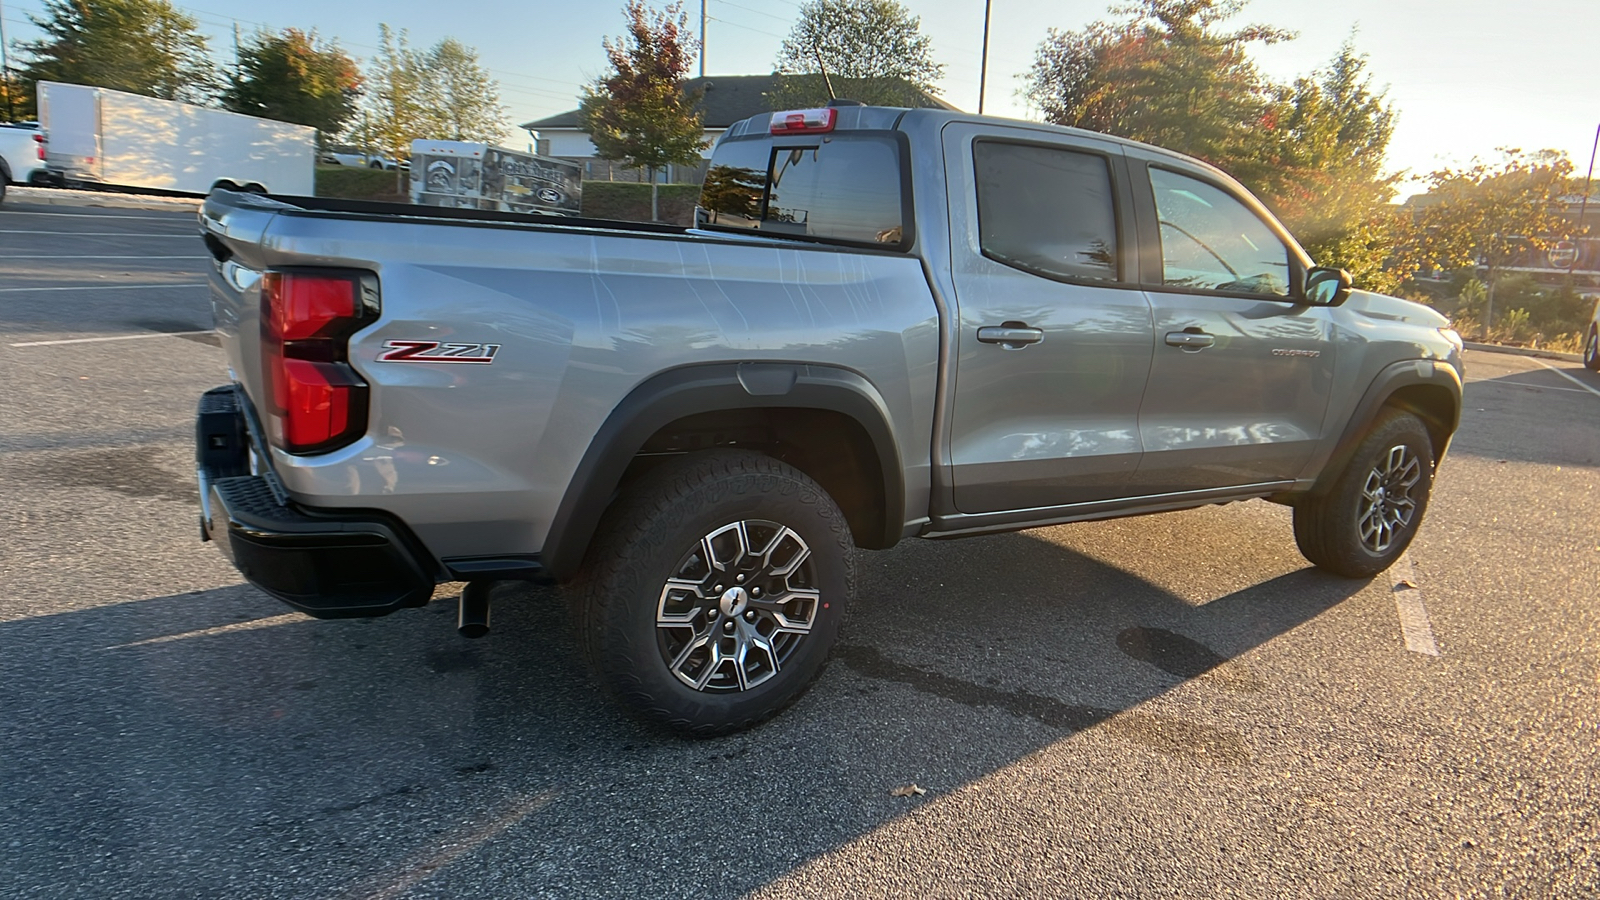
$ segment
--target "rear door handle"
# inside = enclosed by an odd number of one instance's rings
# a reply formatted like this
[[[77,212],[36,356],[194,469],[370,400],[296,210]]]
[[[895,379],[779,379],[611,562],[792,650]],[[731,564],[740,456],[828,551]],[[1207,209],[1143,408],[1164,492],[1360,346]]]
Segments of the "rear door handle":
[[[1027,345],[1042,341],[1044,334],[1043,329],[1028,327],[1024,325],[1008,323],[1000,326],[982,326],[977,331],[977,339],[984,343],[998,344],[1007,349],[1019,349]]]
[[[1178,331],[1166,333],[1165,340],[1167,345],[1177,347],[1187,351],[1197,351],[1212,346],[1215,341],[1214,336],[1203,332]]]

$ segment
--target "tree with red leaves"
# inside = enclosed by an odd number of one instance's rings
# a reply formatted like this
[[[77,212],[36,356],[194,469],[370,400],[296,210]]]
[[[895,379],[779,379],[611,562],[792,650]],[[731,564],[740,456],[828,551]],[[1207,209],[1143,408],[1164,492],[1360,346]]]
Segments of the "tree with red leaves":
[[[687,18],[679,2],[654,12],[640,0],[630,0],[624,8],[628,34],[602,42],[613,71],[585,89],[579,113],[600,157],[649,171],[652,221],[659,218],[657,168],[671,164],[691,165],[699,162],[705,144],[702,113],[696,109],[700,94],[685,94],[683,84],[698,50],[698,42],[687,34]]]

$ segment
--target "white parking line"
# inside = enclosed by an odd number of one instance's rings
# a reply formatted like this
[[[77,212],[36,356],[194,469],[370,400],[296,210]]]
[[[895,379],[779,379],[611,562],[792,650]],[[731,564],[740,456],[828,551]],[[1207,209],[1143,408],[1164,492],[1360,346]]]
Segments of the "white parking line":
[[[175,222],[175,217],[179,220],[193,218],[193,213],[185,211],[174,211],[171,215],[163,216],[149,216],[119,215],[111,213],[68,213],[14,210],[7,209],[5,215],[30,215],[64,217],[75,217],[126,220],[141,220]]]
[[[1594,395],[1600,398],[1600,390],[1587,384],[1564,371],[1545,362],[1535,357],[1530,357],[1533,361],[1577,385],[1585,391]]]
[[[0,288],[0,293],[62,291],[87,290],[117,290],[173,288],[208,287],[206,283],[151,284],[137,285],[124,285],[112,283],[94,285],[42,287]]]
[[[298,612],[291,612],[265,618],[200,629],[182,633],[155,637],[112,646],[103,649],[110,650],[131,648],[227,633],[260,629],[309,620],[307,616]]]
[[[87,338],[52,340],[13,343],[8,346],[15,348],[107,342],[144,339],[161,337],[208,334],[210,330],[204,331],[166,332],[157,332],[136,334]]]
[[[1554,390],[1578,393],[1585,392],[1576,388],[1572,388],[1547,385],[1540,385],[1518,382],[1485,379],[1472,382],[1474,384],[1502,385],[1507,386],[1517,386],[1542,390]]]
[[[47,236],[67,236],[72,237],[93,236],[126,237],[140,238],[145,237],[178,238],[194,240],[200,239],[198,233],[148,233],[144,234],[130,233],[80,232],[41,231],[29,229],[0,229],[0,234],[17,234]]]
[[[1389,569],[1403,637],[1408,651],[1434,656],[1440,655],[1420,588],[1417,584],[1415,572],[1408,555],[1404,555]]]

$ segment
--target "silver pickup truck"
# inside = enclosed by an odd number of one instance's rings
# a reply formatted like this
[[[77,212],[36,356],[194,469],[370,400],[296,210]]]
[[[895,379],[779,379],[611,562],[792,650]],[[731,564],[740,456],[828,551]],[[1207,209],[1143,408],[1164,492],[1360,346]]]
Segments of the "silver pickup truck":
[[[506,578],[567,582],[580,643],[603,685],[641,717],[686,734],[723,734],[756,723],[792,702],[821,670],[853,595],[855,548],[884,549],[907,537],[945,538],[1263,498],[1294,507],[1294,537],[1310,562],[1345,577],[1372,577],[1402,554],[1421,524],[1434,472],[1459,421],[1463,345],[1442,316],[1421,305],[1354,290],[1344,272],[1317,267],[1266,209],[1223,172],[1172,152],[1082,131],[940,111],[838,105],[747,119],[718,140],[694,229],[214,192],[200,217],[214,265],[213,306],[232,381],[202,397],[197,425],[203,528],[255,586],[316,617],[371,616],[428,603],[437,582],[464,581],[459,624],[468,636],[488,630],[487,585]]]

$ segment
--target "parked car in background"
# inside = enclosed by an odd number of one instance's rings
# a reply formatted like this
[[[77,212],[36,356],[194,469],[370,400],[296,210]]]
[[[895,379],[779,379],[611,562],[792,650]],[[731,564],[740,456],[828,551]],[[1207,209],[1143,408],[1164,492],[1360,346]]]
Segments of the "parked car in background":
[[[4,199],[8,184],[15,183],[20,184],[37,183],[45,180],[47,176],[45,135],[35,122],[18,124],[0,124],[0,202]]]
[[[217,187],[261,193],[308,195],[314,192],[315,128],[96,87],[42,81],[38,83],[39,110],[48,142],[47,163],[51,176],[69,185],[101,185],[204,195]]]
[[[409,167],[405,161],[399,161],[381,154],[371,153],[347,146],[335,146],[325,149],[319,156],[319,162],[326,165],[336,165],[390,170]]]

